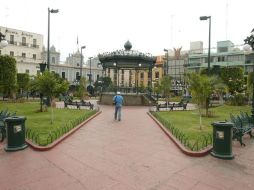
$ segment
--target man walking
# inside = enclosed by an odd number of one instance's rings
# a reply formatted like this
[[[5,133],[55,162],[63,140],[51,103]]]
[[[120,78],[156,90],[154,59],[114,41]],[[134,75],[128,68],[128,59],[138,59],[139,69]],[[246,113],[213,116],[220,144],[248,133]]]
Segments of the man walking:
[[[121,97],[120,92],[118,92],[116,93],[118,94],[113,97],[113,101],[115,105],[115,120],[121,121],[121,108],[123,104],[123,100],[124,100],[122,96]]]

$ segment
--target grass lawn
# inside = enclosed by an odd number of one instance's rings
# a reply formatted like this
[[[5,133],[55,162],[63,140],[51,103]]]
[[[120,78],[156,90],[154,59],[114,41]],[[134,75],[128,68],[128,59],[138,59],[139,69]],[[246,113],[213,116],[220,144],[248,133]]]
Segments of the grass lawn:
[[[178,129],[189,138],[189,139],[192,143],[196,141],[201,135],[205,135],[212,134],[212,128],[211,123],[215,122],[216,121],[225,121],[225,119],[229,120],[229,115],[230,113],[235,114],[239,114],[241,110],[242,111],[251,114],[250,109],[251,111],[251,106],[234,106],[222,105],[224,106],[219,106],[214,108],[208,109],[210,110],[214,113],[214,117],[206,118],[208,117],[202,117],[202,130],[200,130],[199,121],[199,117],[198,110],[186,111],[178,111],[156,112],[155,117],[157,113],[158,114],[159,120],[165,121],[168,122]]]
[[[66,109],[57,109],[53,108],[53,122],[51,125],[51,108],[48,108],[48,112],[37,112],[40,108],[39,102],[14,103],[6,103],[0,102],[0,110],[4,110],[7,109],[11,112],[16,112],[16,116],[24,116],[27,118],[25,124],[26,122],[26,129],[33,131],[34,135],[40,134],[36,141],[38,141],[37,143],[42,145],[46,145],[48,140],[48,134],[53,133],[55,134],[57,132],[62,134],[51,135],[54,140],[68,131],[67,129],[60,129],[67,126],[71,129],[71,125],[79,123],[83,120],[95,113],[95,111],[86,110]]]

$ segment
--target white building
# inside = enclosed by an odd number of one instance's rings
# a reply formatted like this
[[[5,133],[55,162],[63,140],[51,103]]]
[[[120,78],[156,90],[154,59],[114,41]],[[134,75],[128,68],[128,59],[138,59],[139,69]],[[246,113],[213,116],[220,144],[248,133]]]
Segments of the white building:
[[[43,35],[25,31],[3,27],[0,26],[0,32],[4,35],[6,40],[8,41],[8,45],[2,49],[0,49],[0,55],[8,55],[12,56],[16,59],[17,65],[16,63],[18,73],[27,73],[30,75],[35,75],[40,72],[40,68],[39,63],[47,63],[47,49],[43,45]],[[67,80],[72,84],[76,82],[79,77],[80,73],[81,54],[79,50],[75,53],[69,55],[66,59],[66,63],[60,63],[60,52],[55,50],[56,49],[53,45],[50,48],[50,71],[57,73],[63,78]],[[98,58],[96,57],[91,60],[91,69],[90,68],[90,63],[89,59],[85,64],[83,62],[82,72],[82,76],[84,76],[88,79],[91,70],[92,79],[91,82],[94,83],[102,74],[102,67],[100,67]]]
[[[8,42],[8,46],[7,46],[2,49],[0,49],[0,55],[8,55],[12,56],[16,59],[17,63],[17,72],[20,73],[29,73],[29,75],[36,75],[39,70],[39,65],[42,61],[41,52],[42,52],[43,42],[43,35],[14,29],[3,27],[0,26],[0,32],[5,35],[5,37]]]

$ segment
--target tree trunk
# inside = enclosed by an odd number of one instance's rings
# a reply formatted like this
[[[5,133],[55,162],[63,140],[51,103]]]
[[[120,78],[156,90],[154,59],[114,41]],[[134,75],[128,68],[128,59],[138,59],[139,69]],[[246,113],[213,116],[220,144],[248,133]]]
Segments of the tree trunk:
[[[199,120],[200,126],[200,130],[202,130],[202,111],[200,107],[199,110]]]

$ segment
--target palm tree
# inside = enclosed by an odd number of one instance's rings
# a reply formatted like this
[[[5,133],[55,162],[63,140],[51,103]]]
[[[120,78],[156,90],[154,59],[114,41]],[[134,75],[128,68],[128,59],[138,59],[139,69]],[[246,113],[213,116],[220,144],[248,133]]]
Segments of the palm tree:
[[[206,112],[206,116],[208,116],[209,103],[209,99],[215,87],[216,81],[217,81],[215,77],[213,76],[201,75],[196,73],[192,73],[188,75],[189,79],[190,89],[193,99],[193,100],[198,106],[199,115],[200,119],[200,131],[202,128],[202,108],[205,108]]]

